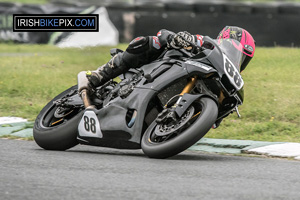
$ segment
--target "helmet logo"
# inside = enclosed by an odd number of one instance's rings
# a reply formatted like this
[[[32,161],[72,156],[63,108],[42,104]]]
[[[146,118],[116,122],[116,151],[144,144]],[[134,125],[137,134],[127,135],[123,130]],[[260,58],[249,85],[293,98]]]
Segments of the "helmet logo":
[[[246,49],[251,52],[253,52],[253,47],[249,45],[245,44],[247,45],[244,45],[245,49]]]
[[[223,39],[226,39],[230,37],[230,29],[226,29],[228,30],[224,31],[222,35],[223,35]]]

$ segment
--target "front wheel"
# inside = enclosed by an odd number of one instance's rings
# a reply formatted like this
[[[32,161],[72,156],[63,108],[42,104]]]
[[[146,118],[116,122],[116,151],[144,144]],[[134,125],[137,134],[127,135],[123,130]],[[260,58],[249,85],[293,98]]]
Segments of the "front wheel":
[[[77,86],[73,86],[57,96],[45,106],[36,118],[33,130],[33,134],[35,142],[41,147],[47,150],[65,150],[70,148],[78,144],[77,138],[78,128],[78,123],[82,116],[83,110],[81,107],[61,107],[57,106],[54,102],[58,100],[72,96],[77,95]]]
[[[145,132],[142,138],[141,144],[143,152],[150,158],[165,158],[173,156],[185,150],[194,144],[202,138],[209,130],[212,126],[216,120],[218,115],[218,108],[215,102],[211,98],[204,97],[196,100],[177,122],[179,123],[174,125],[174,122],[172,125],[164,124],[159,124],[155,121],[151,124]]]

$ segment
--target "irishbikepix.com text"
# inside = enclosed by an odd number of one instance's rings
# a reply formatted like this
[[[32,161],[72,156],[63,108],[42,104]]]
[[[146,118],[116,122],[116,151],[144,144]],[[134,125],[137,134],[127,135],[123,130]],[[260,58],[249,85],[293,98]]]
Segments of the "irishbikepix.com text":
[[[98,24],[99,22],[98,15],[94,14],[82,15],[78,14],[70,15],[31,15],[13,14],[13,28],[14,32],[34,32],[47,31],[51,32],[55,31],[74,32],[82,31],[93,32],[97,32],[99,29]]]

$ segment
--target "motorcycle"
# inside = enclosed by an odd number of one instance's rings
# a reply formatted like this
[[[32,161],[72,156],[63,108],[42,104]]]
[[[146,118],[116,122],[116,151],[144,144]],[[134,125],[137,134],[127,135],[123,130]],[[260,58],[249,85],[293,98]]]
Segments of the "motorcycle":
[[[145,155],[151,158],[167,158],[175,155],[187,149],[201,139],[212,127],[216,128],[225,117],[234,112],[240,117],[237,106],[242,105],[244,97],[243,87],[244,83],[240,73],[241,52],[236,49],[242,45],[237,40],[229,39],[216,41],[206,36],[200,53],[194,54],[183,49],[175,49],[167,50],[155,61],[136,69],[132,69],[92,91],[84,90],[78,95],[78,87],[87,84],[86,76],[82,71],[78,76],[78,84],[61,93],[46,105],[40,112],[35,121],[33,132],[35,142],[42,148],[48,150],[66,150],[80,144],[123,149],[142,149]],[[111,54],[113,55],[120,50],[115,50]]]

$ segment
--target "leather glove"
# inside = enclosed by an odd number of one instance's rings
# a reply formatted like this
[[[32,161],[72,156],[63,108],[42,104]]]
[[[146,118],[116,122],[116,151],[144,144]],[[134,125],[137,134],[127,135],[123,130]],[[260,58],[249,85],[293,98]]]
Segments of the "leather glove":
[[[168,42],[168,48],[170,48],[179,49],[184,48],[185,50],[192,51],[194,46],[195,46],[195,40],[194,36],[189,33],[185,31],[184,32],[180,32],[176,34],[171,36],[169,41]]]

